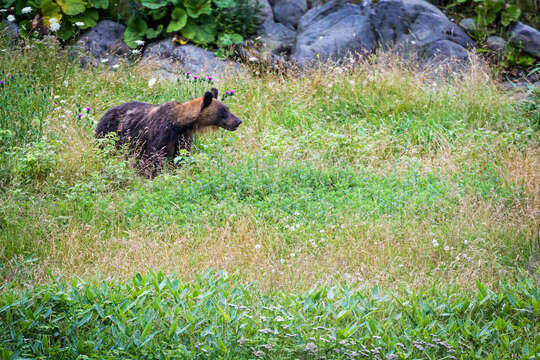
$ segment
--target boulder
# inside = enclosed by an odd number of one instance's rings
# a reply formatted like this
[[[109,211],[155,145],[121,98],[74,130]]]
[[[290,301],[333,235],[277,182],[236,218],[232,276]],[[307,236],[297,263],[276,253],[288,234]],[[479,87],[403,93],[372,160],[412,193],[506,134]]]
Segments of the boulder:
[[[536,57],[536,58],[540,58],[540,32],[534,28],[530,26],[524,24],[518,21],[511,29],[510,34],[510,41],[517,46],[522,48],[526,52]]]
[[[274,17],[272,8],[268,0],[258,0],[259,3],[263,5],[261,11],[263,15],[265,20],[274,20]]]
[[[299,20],[302,16],[307,10],[307,5],[306,0],[276,0],[273,9],[274,15],[274,19],[278,22],[288,27],[293,30],[297,27]]]
[[[300,20],[296,42],[292,57],[299,65],[304,66],[318,59],[323,60],[332,59],[336,60],[349,53],[371,51],[375,49],[376,43],[376,38],[370,23],[371,9],[369,5],[361,5],[351,4],[344,0],[333,0],[322,6],[313,8],[306,13]]]
[[[384,47],[390,48],[395,47],[407,51],[417,51],[422,57],[427,50],[438,46],[434,44],[444,39],[462,47],[461,53],[467,48],[472,48],[474,44],[473,40],[459,27],[448,19],[439,9],[423,0],[380,0],[374,6],[374,11],[371,17],[372,26],[377,36],[377,41]],[[457,46],[452,46],[452,53],[458,52]],[[451,49],[447,43],[443,43],[442,48]],[[428,51],[428,55],[434,52]]]
[[[14,40],[18,39],[19,35],[19,29],[17,24],[13,22],[10,22],[6,20],[2,20],[2,25],[0,29],[1,31],[7,33],[8,37]]]
[[[281,53],[289,53],[294,45],[296,36],[296,32],[295,32],[284,25],[273,21],[267,20],[261,26],[259,33],[260,37],[260,41],[262,44],[262,53],[269,53],[278,54]]]
[[[470,18],[464,18],[466,19],[462,19],[459,23],[459,26],[463,29],[470,32],[477,30],[478,28],[477,22],[474,19]]]
[[[94,27],[81,36],[77,44],[79,48],[81,48],[95,58],[106,60],[108,64],[113,64],[118,62],[118,56],[131,54],[129,47],[125,43],[123,37],[125,26],[122,25],[109,20],[102,20]],[[82,60],[92,63],[91,59]]]
[[[186,71],[201,76],[206,76],[210,75],[216,78],[228,68],[238,69],[238,65],[233,63],[220,60],[212,52],[193,45],[180,45],[174,44],[170,38],[151,44],[145,51],[142,60],[147,63],[156,64],[163,70],[169,73],[179,75]]]
[[[493,51],[497,52],[501,52],[505,49],[506,45],[506,40],[501,37],[497,36],[491,36],[489,37],[488,37],[486,45],[487,45],[487,48]]]

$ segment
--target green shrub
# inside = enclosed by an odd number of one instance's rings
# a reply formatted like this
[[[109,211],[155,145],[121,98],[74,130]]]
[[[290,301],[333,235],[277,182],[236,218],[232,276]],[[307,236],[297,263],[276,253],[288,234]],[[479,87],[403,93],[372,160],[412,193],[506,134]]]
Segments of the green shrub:
[[[23,32],[29,33],[35,30],[41,35],[51,32],[63,41],[68,40],[74,37],[82,30],[94,27],[97,23],[100,17],[100,12],[109,7],[109,0],[1,0],[0,4],[0,8],[7,9],[13,6],[14,10],[13,13],[7,12],[3,13],[4,18],[10,15],[15,16],[15,20],[19,25]],[[39,16],[36,21],[33,21],[37,13]]]
[[[137,47],[139,42],[148,39],[154,39],[165,34],[175,34],[181,43],[189,41],[202,46],[218,46],[222,47],[239,43],[246,37],[255,33],[261,20],[260,13],[261,5],[253,0],[229,0],[225,1],[199,0],[141,0],[139,5],[134,8],[134,13],[130,18],[124,35],[124,39],[128,45],[133,48]]]

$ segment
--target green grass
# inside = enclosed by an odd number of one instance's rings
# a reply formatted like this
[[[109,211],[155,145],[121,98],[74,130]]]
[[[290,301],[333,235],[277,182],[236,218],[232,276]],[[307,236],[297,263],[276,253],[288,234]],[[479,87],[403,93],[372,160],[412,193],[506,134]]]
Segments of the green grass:
[[[408,292],[395,296],[377,289],[356,289],[345,286],[326,287],[298,294],[279,293],[272,296],[261,295],[253,285],[241,285],[233,276],[209,271],[190,284],[162,274],[137,275],[124,284],[105,282],[59,282],[35,288],[31,292],[6,291],[0,294],[0,352],[4,358],[107,359],[130,358],[192,359],[196,358],[227,359],[277,358],[284,359],[321,358],[345,359],[359,358],[408,359],[532,359],[540,355],[538,340],[538,321],[540,313],[540,294],[530,280],[503,286],[496,292],[477,282],[477,291],[459,295],[438,286],[421,292]]]
[[[82,68],[52,41],[29,41],[26,49],[13,48],[0,37],[0,48],[11,56],[0,57],[5,84],[0,89],[0,345],[3,357],[84,358],[253,358],[263,350],[266,358],[346,358],[379,348],[382,358],[393,353],[402,358],[534,358],[538,353],[538,289],[533,279],[539,250],[540,172],[540,114],[536,97],[526,103],[501,92],[483,67],[475,64],[469,72],[443,81],[428,70],[414,71],[381,53],[377,60],[345,65],[327,64],[306,74],[248,72],[211,83],[184,80],[147,87],[153,70],[140,64],[123,64],[116,72],[107,67]],[[180,166],[169,166],[153,180],[138,175],[132,158],[106,141],[99,143],[93,139],[94,124],[109,107],[133,100],[157,103],[201,95],[212,86],[237,92],[225,102],[244,122],[237,132],[207,131],[196,136],[191,154],[179,157]],[[274,318],[263,320],[279,310],[294,338]],[[317,346],[317,354],[305,352],[309,343]],[[72,287],[50,279],[63,276]],[[280,330],[277,337],[259,329]],[[137,275],[149,271],[173,275]],[[87,279],[106,278],[105,284]],[[231,280],[220,271],[235,274]],[[249,310],[228,305],[246,305]]]

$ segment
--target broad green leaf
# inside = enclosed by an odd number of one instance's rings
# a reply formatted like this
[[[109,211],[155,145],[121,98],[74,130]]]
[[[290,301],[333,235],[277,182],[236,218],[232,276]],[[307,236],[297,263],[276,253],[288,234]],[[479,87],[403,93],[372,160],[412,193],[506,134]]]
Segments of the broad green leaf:
[[[184,5],[187,11],[187,14],[192,18],[197,18],[202,15],[211,15],[212,13],[211,4],[211,0],[185,0]]]
[[[192,20],[188,21],[186,25],[181,32],[183,36],[197,44],[204,45],[211,43],[214,41],[216,34],[216,29],[217,27],[214,18],[210,16],[203,15],[196,21]]]
[[[168,10],[166,7],[162,7],[162,8],[150,10],[149,13],[153,20],[158,20],[162,19],[168,15]]]
[[[90,4],[95,8],[108,9],[109,5],[109,0],[89,0]]]
[[[42,5],[41,10],[41,12],[44,18],[44,23],[48,26],[50,25],[49,20],[52,18],[56,18],[60,23],[62,16],[59,6],[51,0],[45,0]]]
[[[516,5],[511,5],[503,11],[501,15],[501,22],[503,26],[507,26],[517,21],[519,18],[521,14],[521,9]]]
[[[97,10],[95,9],[88,9],[87,11],[82,14],[73,17],[69,17],[69,21],[72,23],[80,22],[84,23],[84,25],[78,28],[82,29],[86,29],[94,27],[96,25],[99,18],[99,14]]]
[[[179,8],[175,8],[171,14],[171,21],[168,26],[166,30],[166,32],[173,32],[181,30],[186,24],[187,22],[187,15],[185,11],[183,9]]]
[[[67,21],[63,21],[60,28],[56,33],[56,36],[62,40],[66,41],[67,40],[73,37],[75,33],[73,25]]]
[[[152,9],[157,9],[165,6],[168,4],[168,0],[142,0],[141,4],[145,7]]]
[[[56,2],[60,7],[61,8],[63,13],[67,15],[77,15],[84,12],[86,9],[86,5],[87,5],[86,1],[82,0],[56,0]]]
[[[148,39],[152,39],[156,38],[162,33],[163,29],[163,24],[160,24],[156,29],[148,28],[145,34]]]
[[[128,22],[127,28],[124,33],[124,40],[130,48],[137,48],[137,44],[134,42],[138,40],[143,40],[146,34],[148,27],[145,21],[140,17],[132,16]]]

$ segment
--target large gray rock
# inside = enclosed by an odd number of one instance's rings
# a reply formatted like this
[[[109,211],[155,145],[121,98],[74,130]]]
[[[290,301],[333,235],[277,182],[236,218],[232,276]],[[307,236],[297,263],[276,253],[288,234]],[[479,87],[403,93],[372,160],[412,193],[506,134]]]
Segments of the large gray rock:
[[[501,52],[505,49],[506,45],[506,40],[501,37],[497,36],[489,36],[486,42],[487,48],[493,51],[500,52]]]
[[[466,49],[474,46],[473,40],[458,26],[449,20],[439,9],[423,0],[365,0],[358,4],[351,4],[345,0],[333,0],[324,5],[311,9],[300,19],[295,47],[292,55],[295,60],[302,65],[315,58],[318,53],[322,60],[330,58],[337,59],[349,52],[369,52],[380,46],[386,49],[393,49],[404,55],[418,55],[422,57],[436,57],[438,61],[450,58],[466,60]]]
[[[470,18],[465,18],[460,21],[459,24],[460,27],[467,31],[474,31],[478,29],[478,27],[477,23],[474,19]]]
[[[302,16],[307,10],[307,5],[306,0],[276,0],[273,8],[274,14],[274,19],[278,22],[283,24],[291,29],[295,29],[297,27],[299,20]]]
[[[376,39],[370,23],[371,10],[369,6],[350,4],[344,0],[333,0],[322,6],[313,8],[306,13],[300,20],[296,42],[292,57],[298,64],[304,66],[318,59],[323,60],[332,59],[336,60],[345,55],[352,52],[362,52],[375,50]]]
[[[8,37],[14,40],[18,39],[19,35],[19,30],[18,25],[12,22],[10,22],[6,20],[2,20],[2,25],[0,28],[1,31],[7,33]]]
[[[513,44],[522,48],[526,52],[536,57],[536,58],[540,58],[540,32],[534,28],[530,26],[524,24],[518,21],[512,28],[510,32],[511,36],[511,40]]]
[[[201,76],[212,76],[216,78],[222,73],[229,68],[234,69],[238,69],[238,65],[233,63],[220,60],[211,52],[194,45],[178,45],[173,43],[171,39],[165,39],[161,41],[151,44],[144,53],[142,61],[155,64],[165,71],[174,74],[181,74],[186,71]]]
[[[95,27],[83,34],[79,40],[78,45],[82,47],[94,57],[101,58],[116,59],[116,55],[125,55],[130,54],[130,49],[125,43],[123,37],[125,26],[122,25],[109,20],[101,20]]]
[[[464,48],[470,48],[474,46],[474,42],[462,29],[452,22],[436,7],[423,0],[380,0],[374,6],[374,10],[371,20],[378,42],[385,47],[400,47],[406,50],[416,50],[421,55],[436,42],[443,40],[448,40]]]
[[[263,45],[263,52],[280,53],[289,53],[294,45],[296,36],[297,33],[282,24],[267,20],[262,24],[259,32],[260,40]]]
[[[272,8],[268,0],[259,0],[257,1],[263,5],[263,6],[261,10],[265,20],[274,20],[274,17]]]

